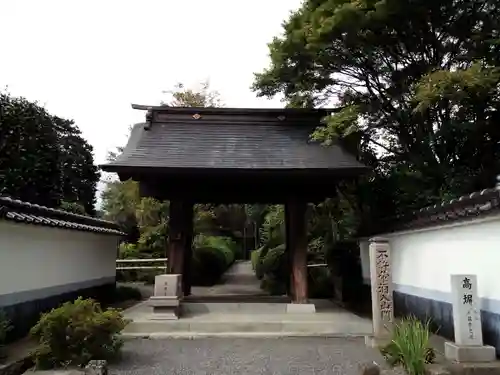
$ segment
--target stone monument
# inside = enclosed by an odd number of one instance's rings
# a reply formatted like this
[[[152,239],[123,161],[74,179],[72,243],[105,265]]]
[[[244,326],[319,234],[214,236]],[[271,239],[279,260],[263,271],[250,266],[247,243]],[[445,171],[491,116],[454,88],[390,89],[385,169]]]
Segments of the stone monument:
[[[153,314],[151,319],[166,320],[175,320],[179,318],[180,310],[180,303],[182,295],[181,275],[177,274],[165,274],[155,276],[154,296],[150,297],[149,303],[153,308]]]
[[[379,346],[384,345],[390,342],[394,320],[393,292],[392,281],[390,251],[390,246],[387,240],[382,238],[372,238],[369,242],[369,251],[370,271],[371,287],[372,305],[373,337],[366,337],[366,344],[370,346]]]
[[[447,359],[459,362],[487,362],[495,360],[495,348],[491,346],[484,346],[483,342],[479,300],[477,289],[477,279],[476,275],[451,275],[451,284],[453,311],[453,315],[455,338],[455,342],[445,342],[445,355]]]

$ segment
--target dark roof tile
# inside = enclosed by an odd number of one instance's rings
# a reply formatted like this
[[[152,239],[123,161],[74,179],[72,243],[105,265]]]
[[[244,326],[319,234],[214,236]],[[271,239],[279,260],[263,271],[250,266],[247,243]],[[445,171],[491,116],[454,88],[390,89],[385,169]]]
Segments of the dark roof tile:
[[[408,215],[389,218],[384,222],[380,222],[380,227],[372,235],[383,232],[386,233],[423,228],[438,225],[452,223],[457,221],[500,214],[500,187],[497,187],[471,193],[449,201],[442,202],[441,204],[425,207]]]
[[[324,147],[309,140],[311,133],[320,121],[306,121],[296,120],[278,122],[275,112],[271,120],[248,117],[231,117],[230,111],[216,118],[221,121],[210,120],[210,111],[199,120],[193,120],[192,115],[185,118],[175,113],[166,115],[167,121],[136,124],[133,128],[129,141],[122,154],[114,161],[101,166],[106,171],[117,172],[121,169],[134,167],[227,169],[254,169],[258,170],[311,169],[335,170],[342,169],[367,169],[353,157],[338,145]],[[169,121],[169,115],[178,116]],[[320,119],[316,114],[315,120]]]
[[[95,218],[88,216],[76,214],[69,212],[29,203],[3,196],[0,196],[0,218],[28,224],[49,226],[77,230],[116,235],[120,236],[124,235],[117,224],[112,222]]]

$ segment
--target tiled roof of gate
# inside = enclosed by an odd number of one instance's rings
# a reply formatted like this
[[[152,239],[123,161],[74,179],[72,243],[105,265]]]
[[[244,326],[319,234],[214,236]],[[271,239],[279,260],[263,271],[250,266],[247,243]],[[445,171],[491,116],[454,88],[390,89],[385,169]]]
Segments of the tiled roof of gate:
[[[382,226],[385,232],[391,232],[423,228],[435,225],[446,224],[457,221],[493,215],[500,213],[500,187],[474,192],[468,195],[461,196],[460,198],[443,202],[440,204],[423,208],[408,215],[402,215],[397,217],[389,218]]]
[[[266,170],[302,170],[306,169],[327,170],[360,170],[368,168],[358,162],[355,157],[336,144],[326,147],[310,141],[310,134],[320,123],[321,116],[312,110],[308,111],[272,110],[268,113],[251,110],[224,109],[224,111],[212,109],[186,108],[184,109],[158,109],[163,117],[160,121],[154,112],[150,123],[141,123],[134,125],[129,141],[122,154],[114,161],[102,166],[104,170],[113,172],[125,168],[139,168],[143,167],[164,168],[229,169]]]
[[[41,225],[53,227],[106,234],[110,234],[120,236],[124,234],[116,223],[83,215],[78,214],[29,203],[4,196],[0,196],[0,219],[8,220],[28,224]]]

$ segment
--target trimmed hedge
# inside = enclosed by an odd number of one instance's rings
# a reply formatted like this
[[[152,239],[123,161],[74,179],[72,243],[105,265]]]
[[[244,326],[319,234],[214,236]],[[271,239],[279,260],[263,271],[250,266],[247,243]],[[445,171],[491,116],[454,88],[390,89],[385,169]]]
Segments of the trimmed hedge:
[[[204,286],[211,286],[218,282],[224,273],[233,263],[235,259],[235,254],[238,250],[238,246],[234,241],[227,237],[198,235],[195,239],[194,244],[194,249],[192,267],[192,279],[193,285]]]
[[[258,264],[260,260],[260,255],[262,248],[262,247],[258,249],[252,251],[251,254],[250,258],[251,258],[252,269],[255,271]]]

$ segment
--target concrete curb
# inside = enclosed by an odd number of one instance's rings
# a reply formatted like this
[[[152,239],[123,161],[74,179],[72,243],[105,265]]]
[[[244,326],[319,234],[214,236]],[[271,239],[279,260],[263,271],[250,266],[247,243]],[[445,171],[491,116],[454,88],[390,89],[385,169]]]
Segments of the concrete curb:
[[[122,333],[121,336],[124,339],[186,339],[209,338],[273,338],[296,337],[314,337],[337,338],[365,338],[365,334],[326,333],[314,333],[292,332],[232,332],[210,333],[177,332],[176,332],[159,332],[155,333]]]

